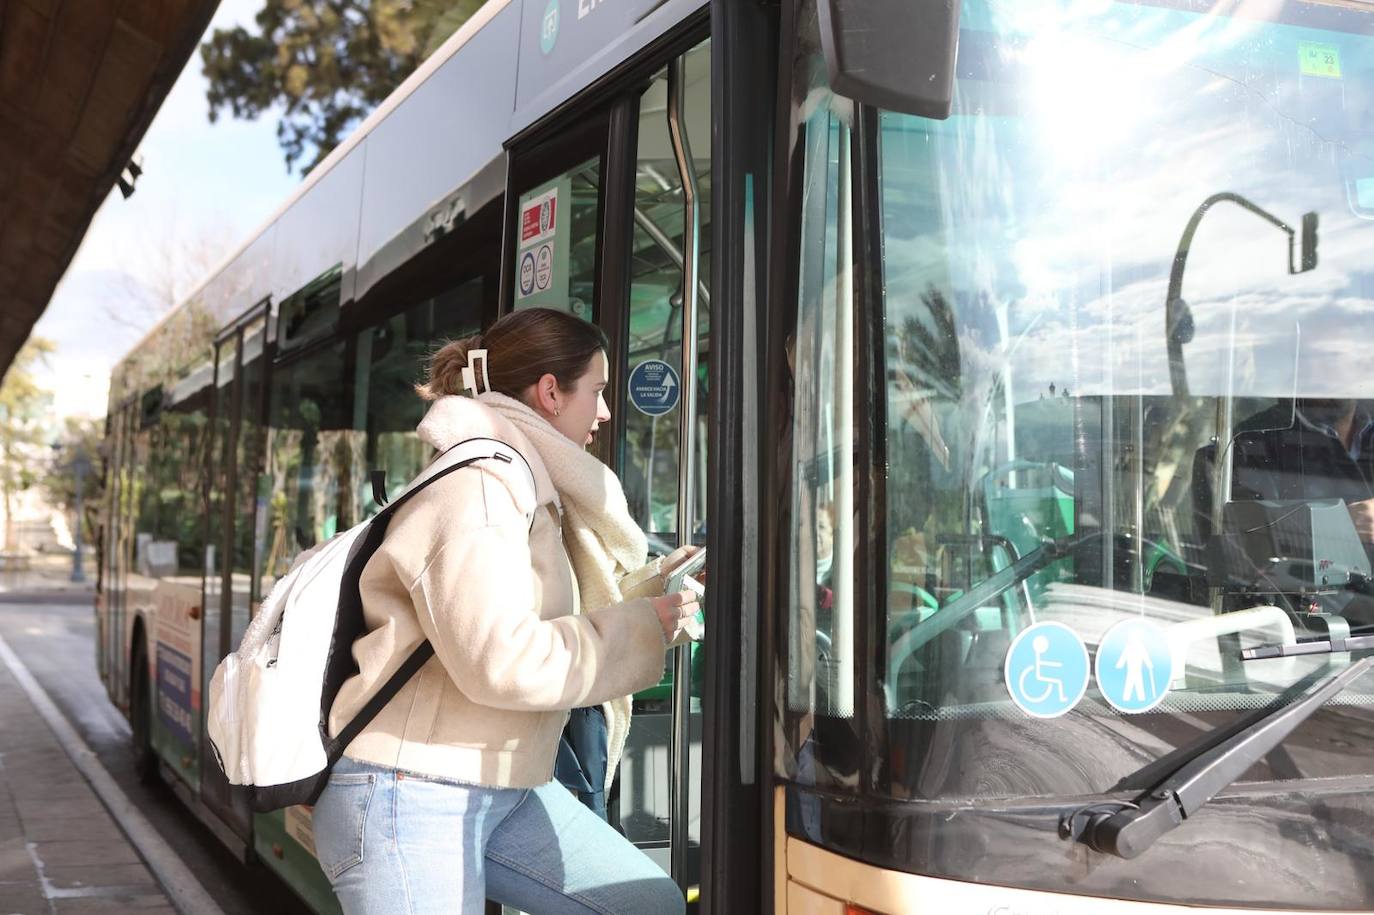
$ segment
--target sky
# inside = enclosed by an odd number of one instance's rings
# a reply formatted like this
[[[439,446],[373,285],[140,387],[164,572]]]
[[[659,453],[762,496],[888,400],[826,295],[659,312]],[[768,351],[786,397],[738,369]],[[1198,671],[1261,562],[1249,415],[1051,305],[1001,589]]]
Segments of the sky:
[[[292,191],[300,177],[288,173],[276,137],[276,118],[270,115],[249,123],[224,116],[212,125],[207,118],[206,88],[198,51],[192,55],[138,148],[143,170],[132,197],[125,200],[115,188],[101,206],[78,251],[33,333],[55,342],[58,349],[38,375],[41,384],[53,392],[56,415],[101,417],[106,413],[109,376],[114,365],[158,321],[157,290],[173,287],[182,295],[254,231]],[[250,25],[263,0],[222,0],[209,29]]]

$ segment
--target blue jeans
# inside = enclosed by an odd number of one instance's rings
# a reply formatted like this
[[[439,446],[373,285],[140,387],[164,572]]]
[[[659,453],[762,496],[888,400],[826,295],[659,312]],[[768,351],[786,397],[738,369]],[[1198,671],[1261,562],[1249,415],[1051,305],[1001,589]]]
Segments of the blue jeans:
[[[555,781],[534,789],[490,788],[437,779],[342,758],[313,810],[317,854],[346,915],[425,915],[429,913],[481,915],[486,897],[534,915],[625,915],[685,913],[685,901],[677,888],[662,870]]]

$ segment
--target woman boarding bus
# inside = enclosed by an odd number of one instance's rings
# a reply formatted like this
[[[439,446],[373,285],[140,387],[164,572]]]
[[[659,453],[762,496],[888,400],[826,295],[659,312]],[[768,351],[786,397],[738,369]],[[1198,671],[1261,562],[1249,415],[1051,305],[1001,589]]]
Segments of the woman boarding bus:
[[[112,393],[107,584],[102,588],[102,671],[151,757],[205,815],[329,911],[305,813],[247,818],[205,766],[195,685],[233,643],[282,558],[371,511],[366,471],[405,481],[425,455],[407,444],[419,416],[397,410],[437,338],[471,336],[506,312],[543,304],[589,318],[608,334],[610,423],[591,450],[623,479],[629,512],[658,551],[709,541],[713,566],[701,649],[675,651],[672,678],[634,696],[635,723],[607,802],[610,819],[707,912],[1099,911],[1102,905],[1374,911],[1364,824],[1374,817],[1370,678],[1361,662],[1370,565],[1367,535],[1371,192],[1372,7],[1361,0],[1232,4],[1224,0],[877,2],[873,0],[494,0],[303,185],[302,192],[121,369]],[[150,355],[196,324],[207,309],[219,335],[160,376]]]
[[[428,487],[399,511],[359,581],[366,631],[353,645],[359,672],[341,687],[331,715],[331,732],[338,732],[366,703],[373,689],[427,638],[436,655],[352,740],[314,808],[319,857],[347,914],[446,912],[480,915],[487,896],[529,912],[681,912],[683,900],[666,876],[552,777],[560,733],[570,708],[619,699],[660,679],[664,652],[698,610],[692,592],[665,595],[659,563],[645,566],[644,539],[629,521],[615,476],[583,450],[609,415],[602,395],[606,376],[605,337],[596,327],[562,312],[534,308],[504,317],[479,338],[451,343],[436,352],[422,395],[433,402],[417,431],[439,453],[476,437],[504,442],[528,462],[536,483],[532,506],[500,462],[473,464]],[[614,555],[598,546],[637,539],[619,583],[629,600],[582,605],[583,587],[597,566],[615,571]]]

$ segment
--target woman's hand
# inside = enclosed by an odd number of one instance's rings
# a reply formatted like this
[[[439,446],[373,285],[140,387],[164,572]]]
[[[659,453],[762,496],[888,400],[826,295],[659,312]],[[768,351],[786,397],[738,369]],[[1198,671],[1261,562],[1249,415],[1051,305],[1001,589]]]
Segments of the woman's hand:
[[[696,615],[699,610],[698,598],[692,591],[681,591],[653,598],[651,603],[657,615],[665,637],[665,644],[671,644],[682,630],[684,625]]]

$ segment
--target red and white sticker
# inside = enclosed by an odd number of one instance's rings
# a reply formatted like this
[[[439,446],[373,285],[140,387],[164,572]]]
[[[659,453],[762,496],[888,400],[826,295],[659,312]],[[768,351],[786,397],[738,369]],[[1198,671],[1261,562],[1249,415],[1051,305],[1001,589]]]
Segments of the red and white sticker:
[[[541,241],[554,235],[556,231],[558,214],[557,210],[558,200],[557,188],[553,188],[525,202],[522,206],[520,224],[521,228],[520,247],[525,247]]]

